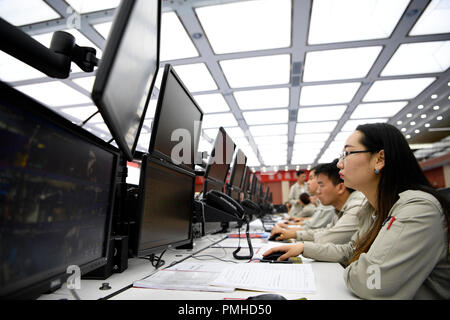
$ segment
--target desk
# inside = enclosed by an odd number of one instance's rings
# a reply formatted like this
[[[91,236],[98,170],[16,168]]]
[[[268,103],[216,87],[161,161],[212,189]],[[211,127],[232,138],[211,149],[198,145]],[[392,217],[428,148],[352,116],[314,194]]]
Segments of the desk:
[[[106,280],[81,280],[81,289],[76,291],[81,300],[89,300],[107,298],[114,300],[222,300],[226,298],[238,299],[261,294],[264,292],[237,290],[231,293],[170,290],[164,290],[137,288],[130,287],[133,281],[142,279],[158,271],[146,260],[140,259],[129,259],[129,268],[123,272],[114,274]],[[309,300],[350,299],[359,299],[346,288],[343,278],[344,269],[340,264],[336,263],[319,262],[304,258],[304,263],[311,263],[316,283],[316,292],[307,294],[279,293],[288,299],[297,299],[305,297]],[[209,246],[225,237],[226,234],[210,235],[194,241],[194,250],[174,250],[170,249],[162,256],[165,262],[164,268],[172,263],[187,258],[185,262],[194,262],[199,260],[188,256],[203,249],[198,255],[202,263],[213,262],[221,262],[225,267],[228,263],[209,256],[213,256],[226,260],[233,260],[240,263],[246,263],[246,260],[234,260],[232,253],[234,248],[214,248]],[[38,300],[75,299],[65,286],[52,294],[42,295]],[[251,230],[255,232],[261,232],[262,224],[258,221],[252,221]],[[106,291],[98,290],[104,282],[110,283],[111,289]],[[246,255],[247,249],[243,248],[241,253]]]

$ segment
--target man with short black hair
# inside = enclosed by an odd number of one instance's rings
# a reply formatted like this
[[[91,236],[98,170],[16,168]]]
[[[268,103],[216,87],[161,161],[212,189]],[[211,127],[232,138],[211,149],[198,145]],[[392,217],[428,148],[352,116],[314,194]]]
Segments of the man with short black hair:
[[[305,183],[306,177],[306,172],[303,170],[298,170],[297,173],[297,182],[291,186],[288,199],[288,205],[290,208],[288,213],[292,217],[296,216],[301,211],[303,207],[301,202],[299,198],[302,193],[308,193],[308,187],[306,181]]]

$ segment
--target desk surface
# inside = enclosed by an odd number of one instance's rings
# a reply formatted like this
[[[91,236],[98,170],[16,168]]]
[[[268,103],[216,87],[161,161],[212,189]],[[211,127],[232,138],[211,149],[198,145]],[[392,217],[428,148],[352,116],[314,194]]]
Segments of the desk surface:
[[[242,299],[264,293],[254,291],[236,290],[230,293],[218,292],[185,291],[177,290],[161,290],[130,287],[133,282],[149,276],[157,271],[147,260],[139,259],[128,259],[128,269],[121,273],[116,273],[105,280],[81,280],[81,289],[75,291],[81,300],[92,300],[106,298],[113,300],[207,300]],[[310,259],[304,259],[304,263],[311,263],[316,283],[316,292],[300,294],[286,293],[278,293],[289,299],[305,298],[313,300],[345,299],[359,299],[347,289],[343,280],[343,267],[337,263],[318,262]],[[170,249],[164,254],[163,259],[166,267],[177,261],[187,258],[186,262],[200,261],[189,256],[193,253],[203,250],[199,255],[202,263],[213,262],[220,262],[226,266],[227,262],[216,259],[233,260],[240,263],[244,263],[248,261],[236,260],[232,256],[233,248],[214,248],[209,246],[225,237],[224,233],[217,235],[211,235],[195,240],[194,249],[190,250],[176,250]],[[39,300],[75,299],[65,285],[62,288],[51,294],[42,295]],[[262,227],[261,222],[253,222],[251,226],[252,231],[259,232]],[[107,281],[111,289],[103,290],[98,289]],[[248,250],[243,248],[243,255]]]

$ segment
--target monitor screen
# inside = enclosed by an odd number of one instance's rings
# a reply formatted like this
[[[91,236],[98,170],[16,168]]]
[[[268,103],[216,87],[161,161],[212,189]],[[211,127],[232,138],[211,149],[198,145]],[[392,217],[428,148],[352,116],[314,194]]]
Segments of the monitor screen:
[[[244,153],[239,149],[238,150],[234,160],[232,170],[231,168],[230,184],[234,190],[238,189],[240,190],[241,189],[242,181],[244,174],[247,159]]]
[[[241,189],[244,193],[245,196],[247,192],[248,192],[250,184],[250,181],[251,171],[249,167],[246,167]]]
[[[143,256],[161,251],[170,246],[179,246],[190,242],[191,236],[191,221],[193,209],[193,203],[195,183],[195,175],[189,172],[174,166],[170,166],[152,158],[145,156],[143,160],[143,165],[141,169],[141,182],[140,207],[139,211],[141,216],[138,219],[138,248],[133,251],[138,256]]]
[[[215,140],[214,146],[205,172],[205,178],[213,179],[224,184],[227,176],[234,152],[235,148],[235,144],[225,131],[224,128],[220,127],[217,136]]]
[[[203,118],[203,113],[180,79],[171,65],[167,64],[165,67],[156,110],[149,149],[149,153],[158,158],[164,159],[175,165],[180,165],[185,168],[193,171],[195,166],[195,155],[200,137],[201,129],[201,122]]]
[[[117,144],[130,162],[132,159],[156,77],[159,65],[160,18],[161,14],[160,0],[127,0],[120,3],[100,62],[92,92],[92,97],[112,135]]]
[[[35,298],[46,291],[58,288],[67,277],[66,271],[69,265],[79,266],[82,275],[106,264],[111,217],[114,195],[114,184],[119,154],[109,145],[17,91],[0,82],[0,138],[2,146],[0,150],[0,270],[0,297],[23,298]]]

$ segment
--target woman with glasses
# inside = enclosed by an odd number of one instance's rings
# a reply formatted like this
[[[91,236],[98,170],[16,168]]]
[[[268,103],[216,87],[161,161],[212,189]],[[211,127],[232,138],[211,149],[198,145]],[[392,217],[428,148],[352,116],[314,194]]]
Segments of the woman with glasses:
[[[450,299],[449,223],[449,203],[433,189],[428,182],[401,132],[393,126],[388,124],[377,123],[360,125],[348,138],[338,164],[345,186],[362,192],[368,200],[360,212],[360,227],[348,244],[341,245],[327,244],[319,247],[304,243],[270,249],[265,255],[277,251],[286,252],[279,260],[302,254],[307,257],[323,261],[338,261],[346,264],[344,279],[348,288],[359,297],[370,299]]]

